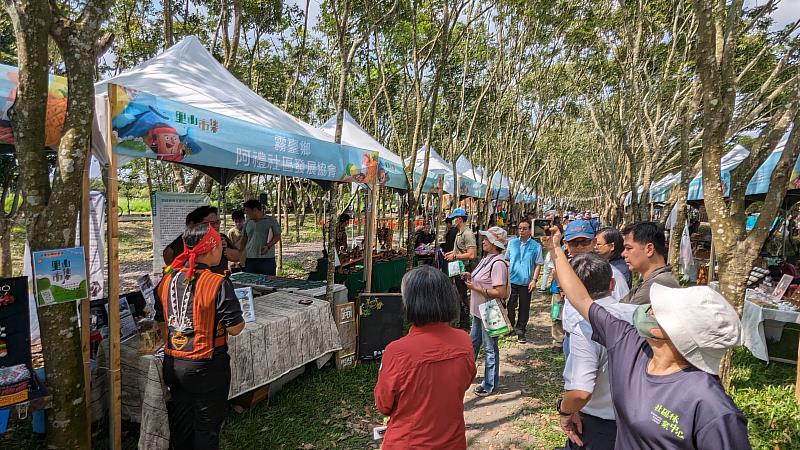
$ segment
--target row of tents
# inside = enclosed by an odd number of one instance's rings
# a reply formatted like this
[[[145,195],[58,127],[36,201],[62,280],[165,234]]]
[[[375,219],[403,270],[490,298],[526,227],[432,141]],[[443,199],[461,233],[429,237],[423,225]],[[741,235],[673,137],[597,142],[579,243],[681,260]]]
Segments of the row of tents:
[[[224,186],[239,173],[248,172],[299,177],[325,182],[374,182],[398,190],[408,190],[401,157],[389,150],[363,129],[350,114],[345,111],[341,145],[334,142],[335,116],[318,128],[296,118],[264,99],[237,79],[211,55],[196,37],[190,36],[157,56],[123,73],[96,84],[96,110],[92,154],[102,165],[108,162],[106,147],[109,139],[121,165],[129,159],[141,157],[179,163],[201,170]],[[511,182],[498,171],[489,176],[463,156],[456,161],[456,170],[434,150],[423,147],[416,154],[414,181],[418,183],[425,156],[429,155],[429,168],[423,188],[427,192],[445,192],[455,196],[455,176],[459,176],[460,196],[486,198],[487,186],[492,186],[492,199],[504,201],[509,199]],[[66,105],[66,79],[51,75],[49,96],[46,145],[55,147],[59,141]],[[7,111],[13,106],[18,81],[16,68],[0,65],[0,98],[7,98],[0,119],[0,144],[14,145]],[[533,202],[535,197],[530,189],[521,186],[515,200],[519,202]]]
[[[785,137],[775,149],[758,168],[748,183],[745,195],[747,199],[757,200],[763,197],[770,189],[771,176],[786,146],[789,137]],[[733,170],[738,167],[749,154],[749,150],[738,144],[721,158],[721,178],[724,190],[724,195],[728,197],[730,190],[730,175]],[[681,172],[668,175],[650,185],[649,203],[656,204],[662,204],[668,202],[672,193],[672,189],[681,182]],[[800,198],[800,159],[799,157],[794,166],[787,188],[787,201],[791,203],[796,198]],[[701,202],[704,198],[703,190],[702,171],[700,171],[689,181],[687,197],[688,202]],[[628,192],[625,199],[625,206],[630,206],[632,197]],[[643,189],[640,185],[638,189],[638,197],[640,200]]]

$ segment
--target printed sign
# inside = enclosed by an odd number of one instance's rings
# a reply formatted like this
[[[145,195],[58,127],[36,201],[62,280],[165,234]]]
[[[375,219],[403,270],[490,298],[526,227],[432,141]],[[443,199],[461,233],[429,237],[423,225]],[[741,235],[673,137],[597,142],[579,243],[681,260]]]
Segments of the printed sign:
[[[141,91],[110,84],[108,92],[115,92],[115,102],[111,106],[114,152],[122,155],[217,167],[244,171],[331,181],[374,183],[378,176],[378,163],[377,152],[342,145],[308,136],[271,128],[179,103]]]
[[[156,283],[154,283],[150,275],[145,275],[137,279],[137,284],[145,300],[147,307],[147,317],[151,319],[155,317],[155,299],[154,292]]]
[[[120,297],[119,302],[120,336],[121,342],[123,342],[138,334],[138,329],[131,310],[130,306],[125,297]],[[106,304],[106,308],[109,308],[108,304]]]
[[[85,257],[83,247],[71,248],[33,252],[32,256],[35,281],[36,302],[39,307],[60,303],[76,301],[88,297],[86,277]]]
[[[784,274],[774,289],[772,296],[775,300],[780,301],[793,280],[793,276]]]
[[[162,255],[163,250],[178,237],[182,235],[186,227],[186,215],[198,207],[210,204],[209,197],[205,194],[161,192],[155,192],[152,209],[153,255],[153,273],[161,273],[165,265]]]
[[[251,287],[246,287],[242,288],[235,288],[235,295],[239,300],[244,320],[247,323],[255,321],[255,315],[253,298],[252,289]]]

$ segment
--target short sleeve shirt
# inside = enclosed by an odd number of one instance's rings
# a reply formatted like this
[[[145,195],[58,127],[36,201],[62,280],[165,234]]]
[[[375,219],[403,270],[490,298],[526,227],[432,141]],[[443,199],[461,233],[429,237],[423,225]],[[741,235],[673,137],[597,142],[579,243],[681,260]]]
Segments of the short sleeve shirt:
[[[258,221],[248,220],[244,228],[244,235],[248,238],[244,250],[247,258],[275,258],[275,250],[273,246],[266,252],[262,254],[261,249],[267,244],[270,231],[273,236],[280,236],[281,232],[280,226],[277,221],[273,216],[266,215]]]
[[[568,333],[572,333],[577,327],[582,318],[575,308],[570,304],[569,300],[565,298],[563,310],[563,329]],[[611,264],[612,274],[615,281],[615,287],[610,296],[614,299],[614,303],[621,302],[621,299],[627,295],[629,291],[628,285],[627,285],[623,274],[612,265]]]
[[[475,270],[471,273],[472,277],[472,282],[480,289],[490,289],[496,286],[505,286],[508,282],[508,268],[502,254],[497,255],[487,256],[481,260]],[[470,295],[471,299],[471,312],[473,316],[480,318],[479,305],[489,300],[480,292],[472,290]]]
[[[695,450],[715,449],[738,450],[751,450],[747,432],[746,419],[723,389],[717,377],[692,367],[664,376],[649,375],[647,365],[652,356],[652,350],[645,340],[640,337],[632,325],[615,317],[600,305],[592,304],[589,310],[589,319],[593,332],[592,339],[606,347],[608,354],[609,378],[616,417],[616,448],[632,449],[661,448]]]
[[[650,303],[650,288],[654,283],[666,286],[672,288],[680,288],[680,285],[673,274],[669,266],[665,266],[652,272],[647,278],[643,280],[626,295],[620,302],[639,305]]]
[[[454,251],[457,253],[464,253],[470,248],[477,248],[476,239],[474,234],[469,228],[465,226],[463,230],[462,230],[457,233],[454,245]]]

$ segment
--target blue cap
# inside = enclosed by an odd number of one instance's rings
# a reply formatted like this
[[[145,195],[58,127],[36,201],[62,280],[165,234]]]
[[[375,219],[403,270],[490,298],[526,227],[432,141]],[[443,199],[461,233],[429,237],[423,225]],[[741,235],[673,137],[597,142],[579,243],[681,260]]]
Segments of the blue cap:
[[[568,224],[564,232],[564,241],[570,241],[577,238],[584,238],[591,239],[595,238],[595,229],[589,221],[583,220],[575,220]]]
[[[458,217],[467,217],[466,209],[462,208],[457,208],[453,210],[453,212],[446,218],[451,219]]]

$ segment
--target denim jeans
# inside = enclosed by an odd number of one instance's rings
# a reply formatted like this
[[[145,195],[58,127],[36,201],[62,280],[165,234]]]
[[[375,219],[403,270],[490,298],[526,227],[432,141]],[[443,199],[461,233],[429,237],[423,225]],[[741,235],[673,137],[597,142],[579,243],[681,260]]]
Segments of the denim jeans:
[[[488,336],[483,327],[482,319],[473,316],[472,325],[470,335],[476,360],[481,346],[483,343],[485,354],[485,364],[484,379],[481,386],[484,390],[491,393],[498,387],[499,381],[499,357],[498,338]]]

